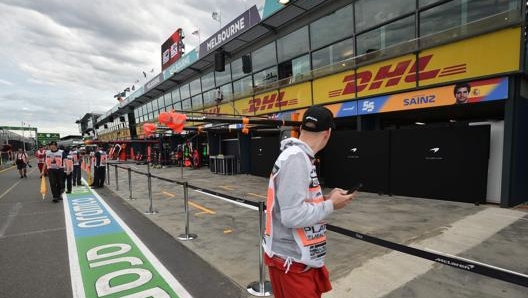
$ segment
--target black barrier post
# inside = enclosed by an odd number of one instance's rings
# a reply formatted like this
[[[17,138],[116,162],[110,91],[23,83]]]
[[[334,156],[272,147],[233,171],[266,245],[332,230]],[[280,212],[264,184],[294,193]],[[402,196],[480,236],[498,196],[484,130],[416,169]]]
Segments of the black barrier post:
[[[143,213],[147,214],[155,214],[159,213],[157,211],[153,209],[152,190],[152,180],[150,170],[147,175],[148,183],[148,187],[149,205],[149,209]]]
[[[133,199],[132,195],[132,191],[131,176],[131,170],[130,166],[127,170],[128,172],[128,176],[129,192],[129,199],[131,200]]]
[[[116,187],[116,191],[119,191],[118,176],[118,169],[117,165],[113,165],[115,166],[115,179]]]
[[[180,234],[178,237],[179,240],[183,240],[183,241],[196,239],[198,236],[194,234],[189,233],[189,218],[188,197],[188,183],[186,180],[183,184],[184,192],[184,209],[185,215],[184,213],[185,219],[185,234]]]
[[[256,296],[262,297],[266,296],[270,296],[272,293],[271,283],[265,280],[264,272],[263,255],[264,253],[262,243],[264,235],[264,216],[263,218],[264,210],[264,202],[259,202],[258,210],[259,214],[259,275],[259,281],[252,282],[247,286],[247,290],[251,295]]]

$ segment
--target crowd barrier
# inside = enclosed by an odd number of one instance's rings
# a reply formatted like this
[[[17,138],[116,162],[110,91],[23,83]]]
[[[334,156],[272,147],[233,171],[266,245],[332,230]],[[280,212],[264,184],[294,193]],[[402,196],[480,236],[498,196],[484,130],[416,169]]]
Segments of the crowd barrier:
[[[171,183],[182,185],[184,189],[185,233],[177,237],[181,240],[191,240],[199,237],[195,234],[190,233],[189,222],[188,197],[188,189],[190,188],[202,193],[227,201],[231,203],[255,210],[259,211],[259,280],[251,283],[247,287],[248,292],[255,296],[271,296],[271,286],[269,282],[265,280],[264,272],[262,240],[264,235],[264,214],[266,207],[264,202],[255,202],[200,187],[194,186],[185,181],[175,180],[162,177],[151,174],[149,166],[147,173],[126,167],[111,163],[115,168],[116,189],[118,190],[118,173],[117,169],[120,168],[128,171],[129,194],[129,199],[132,199],[132,191],[131,172],[147,176],[148,182],[149,207],[145,214],[153,214],[158,212],[153,209],[151,178],[154,178]],[[385,240],[333,225],[327,223],[327,230],[359,240],[424,259],[462,270],[478,274],[521,286],[528,287],[528,275],[497,267],[471,260],[430,250],[424,250]],[[108,166],[107,172],[110,173]]]

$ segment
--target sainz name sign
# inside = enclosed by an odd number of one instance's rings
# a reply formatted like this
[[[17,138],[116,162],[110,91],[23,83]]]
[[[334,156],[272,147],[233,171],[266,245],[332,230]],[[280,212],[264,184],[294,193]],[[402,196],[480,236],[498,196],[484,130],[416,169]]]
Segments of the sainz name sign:
[[[108,205],[96,194],[91,192],[90,188],[84,187],[74,190],[64,201],[66,220],[73,294],[74,298],[89,297],[126,297],[130,298],[151,297],[159,298],[172,297],[191,297],[190,295]]]

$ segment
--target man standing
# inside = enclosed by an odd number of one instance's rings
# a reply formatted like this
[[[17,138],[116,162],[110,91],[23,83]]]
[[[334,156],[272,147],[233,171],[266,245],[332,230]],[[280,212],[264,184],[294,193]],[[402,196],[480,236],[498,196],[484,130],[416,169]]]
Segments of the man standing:
[[[72,173],[74,169],[74,163],[72,155],[68,154],[64,160],[65,181],[66,187],[66,193],[71,193],[72,189]]]
[[[80,154],[76,146],[73,146],[71,151],[70,152],[71,157],[72,155],[73,165],[72,180],[73,186],[80,186],[82,185],[81,180],[81,161]]]
[[[94,178],[94,180],[92,188],[100,188],[104,187],[106,166],[107,160],[107,154],[102,148],[99,144],[95,153]]]
[[[28,156],[23,150],[22,148],[19,148],[16,154],[15,155],[15,162],[20,175],[20,178],[27,178],[27,166],[29,161]]]
[[[56,140],[49,143],[49,150],[46,151],[45,163],[43,169],[41,172],[41,178],[47,170],[51,191],[53,196],[52,201],[55,203],[62,199],[62,193],[64,190],[64,172],[63,151],[58,149]]]
[[[331,214],[334,210],[342,208],[352,200],[356,193],[348,194],[343,189],[335,188],[325,196],[321,189],[314,164],[315,154],[325,147],[330,137],[334,125],[332,112],[321,106],[312,106],[306,111],[303,117],[299,139],[293,138],[284,139],[281,143],[281,153],[275,163],[270,178],[268,189],[265,232],[263,245],[265,250],[265,261],[268,268],[274,296],[278,298],[319,298],[323,293],[331,290],[328,272],[324,264],[324,258],[326,254],[326,224],[323,220]]]
[[[35,151],[35,156],[37,159],[39,171],[42,172],[44,166],[46,154],[46,150],[42,144],[36,152]],[[44,172],[44,176],[47,176],[47,172]]]

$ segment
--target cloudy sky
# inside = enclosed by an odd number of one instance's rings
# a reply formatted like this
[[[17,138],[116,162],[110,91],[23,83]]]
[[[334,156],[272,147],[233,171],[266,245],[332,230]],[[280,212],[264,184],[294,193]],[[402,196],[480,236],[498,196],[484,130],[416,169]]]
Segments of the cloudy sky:
[[[161,72],[161,45],[177,28],[182,28],[186,36],[185,41],[187,53],[198,45],[198,39],[190,33],[199,28],[202,42],[220,28],[220,23],[211,17],[213,11],[219,11],[223,26],[253,5],[262,6],[265,0],[154,0],[150,1],[130,0],[0,0],[0,126],[26,126],[37,127],[39,132],[60,133],[61,137],[72,134],[80,135],[75,121],[89,112],[105,112],[118,103],[113,95],[139,80],[142,85],[153,76]],[[147,80],[143,75],[143,71],[148,72]]]

